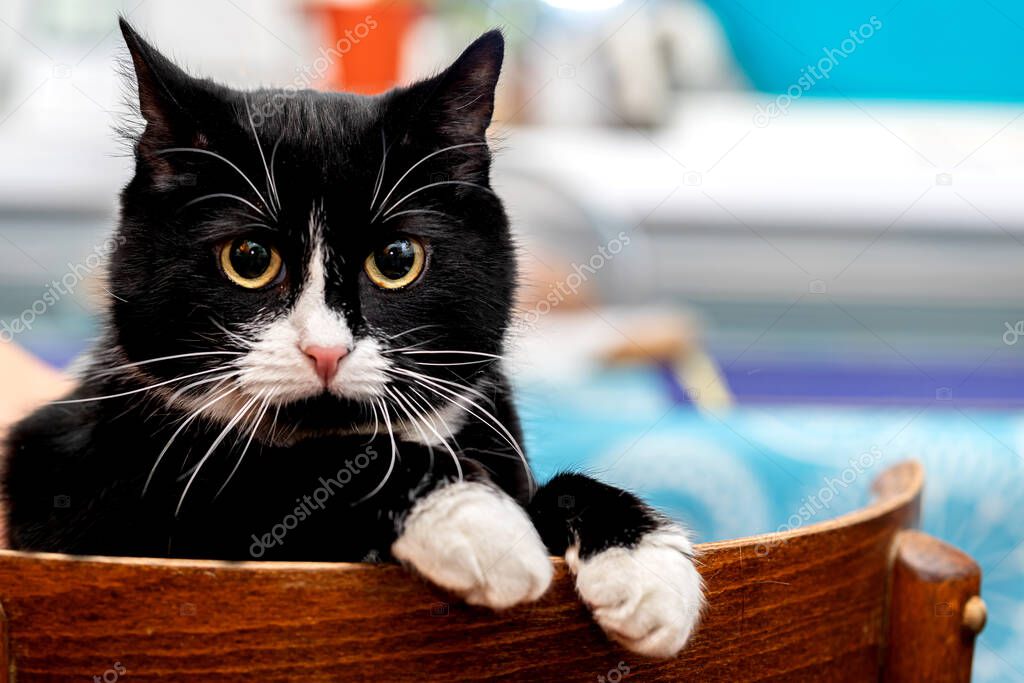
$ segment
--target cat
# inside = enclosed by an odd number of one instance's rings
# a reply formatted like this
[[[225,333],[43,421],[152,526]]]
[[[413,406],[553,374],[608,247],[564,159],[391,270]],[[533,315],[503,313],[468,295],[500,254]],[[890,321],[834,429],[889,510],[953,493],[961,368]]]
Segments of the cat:
[[[473,605],[502,609],[541,598],[552,580],[551,554],[564,555],[581,597],[608,635],[636,653],[658,657],[675,656],[695,631],[705,598],[688,533],[629,493],[569,471],[537,487],[521,446],[521,429],[501,360],[515,295],[516,266],[509,220],[490,184],[491,151],[486,138],[504,54],[504,37],[496,30],[477,39],[450,67],[433,77],[377,96],[265,89],[241,91],[189,75],[164,57],[121,18],[141,118],[132,138],[136,172],[121,193],[120,219],[109,269],[109,303],[104,332],[84,364],[73,393],[23,420],[10,431],[2,480],[11,548],[84,554],[249,560],[398,561]]]

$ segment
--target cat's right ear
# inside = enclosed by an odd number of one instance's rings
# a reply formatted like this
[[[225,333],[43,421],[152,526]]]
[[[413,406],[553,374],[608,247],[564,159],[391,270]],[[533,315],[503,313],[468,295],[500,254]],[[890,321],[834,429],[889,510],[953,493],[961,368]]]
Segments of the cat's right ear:
[[[190,112],[199,111],[196,100],[201,83],[198,79],[193,78],[160,53],[142,37],[124,18],[120,16],[119,25],[131,58],[137,91],[139,112],[145,122],[145,128],[136,143],[140,158],[150,162],[153,171],[158,175],[174,173],[160,153],[163,148],[179,146],[200,146],[196,143],[203,139],[197,120]]]

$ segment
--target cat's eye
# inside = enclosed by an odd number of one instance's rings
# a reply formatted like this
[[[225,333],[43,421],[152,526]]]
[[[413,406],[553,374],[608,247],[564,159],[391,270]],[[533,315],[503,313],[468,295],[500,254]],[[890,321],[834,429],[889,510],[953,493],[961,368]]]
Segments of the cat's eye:
[[[426,258],[424,248],[420,242],[414,239],[403,237],[394,240],[373,251],[366,259],[364,269],[370,280],[379,287],[386,289],[398,289],[413,283],[420,275],[424,267]]]
[[[223,244],[220,248],[219,258],[221,267],[226,276],[234,283],[247,289],[257,289],[267,286],[276,280],[281,273],[283,262],[280,254],[275,247],[252,238],[238,238]]]

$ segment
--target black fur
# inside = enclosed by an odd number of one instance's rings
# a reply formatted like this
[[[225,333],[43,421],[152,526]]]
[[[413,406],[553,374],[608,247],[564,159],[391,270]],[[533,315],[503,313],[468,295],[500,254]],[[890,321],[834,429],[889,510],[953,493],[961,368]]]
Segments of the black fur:
[[[494,108],[494,90],[502,62],[503,38],[495,31],[480,37],[449,70],[425,81],[378,96],[264,90],[245,93],[185,74],[121,22],[137,78],[139,107],[146,124],[135,140],[136,174],[123,191],[117,249],[110,267],[111,302],[105,333],[70,400],[122,397],[49,405],[12,428],[3,480],[11,548],[97,554],[242,559],[383,560],[415,501],[458,476],[446,450],[402,442],[390,477],[391,442],[382,429],[368,440],[365,427],[372,419],[369,404],[327,394],[281,405],[274,428],[256,430],[252,451],[222,493],[246,438],[231,434],[201,471],[176,515],[189,473],[224,428],[224,420],[202,416],[189,426],[154,469],[156,458],[188,412],[166,396],[186,382],[173,380],[218,367],[223,357],[195,356],[127,368],[123,365],[176,354],[240,349],[238,337],[294,307],[311,250],[310,213],[316,209],[326,223],[324,239],[330,254],[326,302],[342,313],[356,336],[401,337],[401,345],[501,354],[512,308],[516,273],[512,240],[502,202],[489,190],[490,150],[479,144],[437,154],[402,181],[392,201],[430,183],[444,183],[410,197],[402,209],[425,211],[386,223],[375,222],[370,204],[386,144],[388,151],[382,194],[419,160],[444,147],[482,142]],[[584,558],[611,545],[631,545],[662,522],[638,499],[577,474],[558,477],[535,496],[528,470],[505,438],[477,415],[453,435],[463,477],[493,482],[529,509],[551,550],[560,553],[577,538]],[[224,279],[214,254],[218,243],[244,233],[273,241],[283,254],[287,272],[279,284],[264,290],[243,290]],[[435,366],[414,368],[432,377],[473,387],[486,395],[488,409],[519,443],[522,440],[508,382],[495,362],[465,364],[466,356],[438,354]],[[396,234],[418,236],[428,247],[428,268],[421,282],[400,291],[381,291],[362,272],[367,254]],[[254,141],[255,131],[276,176],[281,212],[265,226],[252,226],[254,209],[266,208],[262,197],[230,166],[206,154],[166,151],[177,147],[210,150],[232,160],[263,190],[264,161]],[[254,205],[218,196],[191,204],[201,196],[229,192]],[[447,406],[441,395],[423,396],[437,410]],[[138,391],[168,381],[166,391]]]

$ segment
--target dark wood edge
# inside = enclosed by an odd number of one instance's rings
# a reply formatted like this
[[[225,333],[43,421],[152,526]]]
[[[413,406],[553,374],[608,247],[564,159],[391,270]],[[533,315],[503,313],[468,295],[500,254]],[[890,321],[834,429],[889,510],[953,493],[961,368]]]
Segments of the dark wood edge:
[[[15,679],[13,656],[11,651],[10,642],[9,625],[6,613],[1,602],[0,602],[0,683],[8,683]]]
[[[791,530],[699,544],[695,547],[699,554],[760,547],[771,547],[804,537],[879,519],[901,508],[914,504],[921,494],[924,481],[924,468],[916,461],[904,461],[884,470],[873,483],[874,500],[866,506],[838,517]],[[262,562],[256,561],[228,562],[212,560],[94,556],[28,552],[0,549],[0,558],[22,558],[36,560],[175,567],[179,568],[188,567],[234,571],[273,571],[283,569],[295,571],[322,571],[327,568],[334,570],[357,571],[371,569],[372,565],[356,563],[280,562]],[[563,559],[555,557],[552,561],[557,565],[565,564]]]

